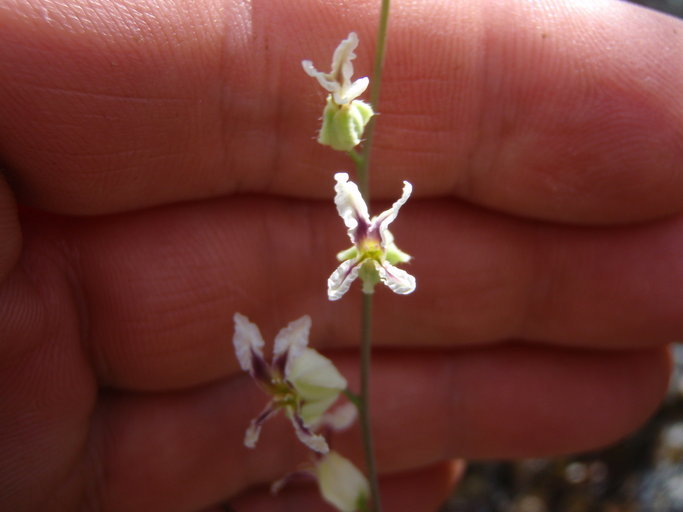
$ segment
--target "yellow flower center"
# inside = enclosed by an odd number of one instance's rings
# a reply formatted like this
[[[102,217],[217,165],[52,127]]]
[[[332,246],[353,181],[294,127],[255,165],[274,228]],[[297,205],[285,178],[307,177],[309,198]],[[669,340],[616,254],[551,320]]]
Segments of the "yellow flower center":
[[[373,238],[364,238],[357,247],[362,259],[371,259],[382,262],[381,261],[383,257],[383,251],[381,245],[379,241]]]
[[[297,395],[295,390],[283,379],[279,376],[274,376],[268,388],[269,393],[273,396],[273,400],[276,406],[285,408],[288,407],[292,407],[296,406],[297,400]]]

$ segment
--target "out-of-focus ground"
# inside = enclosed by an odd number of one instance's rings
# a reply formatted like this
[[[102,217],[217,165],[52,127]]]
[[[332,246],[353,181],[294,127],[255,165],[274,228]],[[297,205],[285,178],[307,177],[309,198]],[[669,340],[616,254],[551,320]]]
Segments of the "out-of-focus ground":
[[[658,10],[681,17],[683,17],[683,0],[629,0],[633,3],[639,4],[650,8]]]
[[[683,512],[683,345],[676,345],[675,350],[676,369],[667,398],[655,416],[637,432],[618,444],[599,451],[553,459],[530,459],[502,462],[471,462],[463,480],[441,512]],[[631,0],[635,3],[683,18],[683,0]],[[683,50],[680,61],[683,67]]]

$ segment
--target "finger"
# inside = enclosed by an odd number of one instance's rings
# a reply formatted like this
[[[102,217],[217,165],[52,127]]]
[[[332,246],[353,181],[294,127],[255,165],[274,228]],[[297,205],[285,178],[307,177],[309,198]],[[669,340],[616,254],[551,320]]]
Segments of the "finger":
[[[379,352],[374,360],[372,405],[378,462],[381,474],[408,471],[454,457],[504,457],[539,456],[592,448],[613,441],[634,428],[650,414],[666,391],[669,368],[668,354],[663,350],[616,353],[586,352],[519,346],[454,352],[395,354]],[[95,465],[87,474],[105,476],[96,483],[103,510],[148,510],[185,511],[217,503],[255,485],[271,483],[309,459],[304,446],[296,442],[290,424],[280,416],[265,425],[256,450],[250,450],[241,445],[245,428],[268,398],[245,376],[181,393],[160,395],[122,394],[110,398],[99,412],[90,448]],[[333,439],[334,449],[355,460],[363,460],[356,428]],[[355,357],[333,356],[342,371],[354,382]],[[182,483],[183,493],[170,492]]]
[[[328,172],[349,162],[313,141],[325,96],[300,69],[300,59],[310,58],[323,67],[340,38],[354,29],[363,41],[357,62],[358,75],[368,74],[378,11],[374,5],[349,3],[349,17],[339,17],[339,8],[316,0],[282,4],[243,2],[136,2],[134,11],[127,4],[105,3],[94,9],[77,2],[14,1],[0,13],[3,30],[0,40],[0,140],[23,201],[60,212],[92,214],[125,210],[246,190],[298,196],[327,197]],[[399,179],[411,179],[419,195],[454,195],[496,209],[539,218],[575,222],[613,222],[648,218],[680,211],[683,194],[683,121],[683,98],[670,92],[683,88],[682,22],[620,2],[475,1],[418,3],[394,8],[375,152],[373,193],[388,199]]]
[[[195,385],[225,376],[238,368],[230,346],[233,313],[242,312],[260,325],[266,339],[271,339],[286,323],[307,313],[313,317],[312,345],[319,347],[355,346],[358,338],[358,304],[356,287],[341,302],[328,302],[324,282],[338,263],[330,256],[349,244],[332,206],[252,198],[172,208],[102,221],[56,221],[42,216],[26,222],[31,233],[30,252],[43,258],[25,263],[28,274],[47,271],[54,276],[42,278],[41,287],[52,287],[60,305],[44,322],[64,322],[68,314],[79,313],[83,347],[87,346],[102,384],[131,389],[163,390]],[[409,204],[395,231],[399,245],[416,257],[407,269],[418,278],[418,290],[410,296],[396,296],[378,287],[375,344],[393,347],[475,345],[518,339],[561,345],[618,349],[661,345],[681,338],[683,297],[680,286],[683,218],[629,228],[585,230],[508,219],[448,202]],[[46,328],[38,323],[30,329]]]
[[[436,510],[445,500],[462,472],[463,463],[441,463],[436,465],[407,473],[403,473],[382,478],[380,484],[383,508],[397,512],[413,512],[417,510]],[[253,491],[231,503],[235,510],[241,512],[296,512],[304,510],[331,511],[335,510],[323,502],[318,491],[313,485],[287,488],[274,496],[266,489]]]

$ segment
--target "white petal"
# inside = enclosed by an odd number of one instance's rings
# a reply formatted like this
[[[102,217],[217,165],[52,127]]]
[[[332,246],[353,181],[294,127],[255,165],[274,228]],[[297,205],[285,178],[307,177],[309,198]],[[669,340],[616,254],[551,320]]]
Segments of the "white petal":
[[[260,436],[261,425],[254,424],[253,419],[245,433],[244,444],[247,448],[254,449],[258,440]]]
[[[254,448],[259,438],[262,426],[277,410],[271,401],[257,417],[251,420],[250,424],[245,433],[244,441],[244,445],[249,448]]]
[[[345,87],[349,84],[351,76],[353,75],[353,65],[351,61],[356,58],[354,51],[357,47],[359,43],[358,35],[354,32],[350,32],[346,39],[342,40],[333,54],[331,75],[342,79],[342,83]]]
[[[364,93],[369,84],[369,77],[364,77],[356,80],[346,88],[342,88],[334,93],[334,101],[339,105],[350,103]]]
[[[286,377],[297,389],[301,387],[306,389],[301,395],[305,400],[314,400],[330,393],[321,390],[336,390],[337,393],[347,387],[347,381],[338,371],[331,360],[321,354],[314,349],[306,348],[301,352],[300,356],[292,360],[289,370]],[[322,392],[322,395],[311,395],[311,393]]]
[[[333,175],[337,183],[335,186],[336,195],[334,200],[339,214],[343,220],[348,230],[349,237],[354,245],[356,242],[358,229],[365,231],[369,228],[370,222],[368,209],[356,184],[349,181],[349,177],[347,173],[340,172]]]
[[[323,399],[304,403],[300,409],[300,416],[307,426],[313,428],[318,426],[324,414],[337,400],[339,393],[338,391],[333,391],[327,390],[333,394]]]
[[[404,185],[402,195],[390,208],[372,219],[372,225],[370,229],[372,231],[379,230],[380,239],[382,240],[383,244],[388,243],[385,239],[386,234],[389,224],[395,220],[401,207],[409,198],[412,192],[412,186],[408,181],[403,181]]]
[[[360,267],[355,260],[348,260],[341,263],[328,279],[328,299],[332,301],[340,299],[349,289],[353,281],[357,278]]]
[[[247,317],[236,312],[234,316],[235,330],[233,341],[236,355],[242,370],[246,371],[253,375],[254,363],[253,359],[254,355],[263,359],[263,354],[262,349],[265,343],[257,326],[249,321]]]
[[[296,359],[307,346],[311,325],[311,318],[307,315],[291,322],[284,328],[280,330],[275,339],[273,357],[274,363],[277,358],[287,355],[287,368],[295,358]]]
[[[381,281],[389,287],[394,293],[401,294],[410,294],[416,289],[416,281],[414,277],[403,270],[402,270],[386,262],[382,265],[376,262],[376,267],[378,271]]]
[[[323,498],[341,512],[357,512],[359,503],[368,499],[370,491],[368,482],[364,475],[347,459],[332,450],[317,463],[316,470],[320,491]]]
[[[305,426],[301,418],[294,413],[290,413],[289,416],[298,439],[309,448],[319,453],[325,454],[329,451],[329,447],[324,437],[321,435],[313,433],[309,428]]]
[[[330,72],[326,73],[318,71],[310,60],[306,60],[302,61],[302,67],[307,74],[317,79],[321,86],[328,91],[333,93],[335,102],[339,105],[345,104],[351,101],[361,94],[367,87],[368,78],[360,79],[351,85],[351,78],[353,74],[353,65],[351,61],[356,57],[354,51],[358,45],[359,41],[357,35],[352,32],[349,36],[338,45],[334,52]]]
[[[308,60],[302,60],[302,66],[305,72],[310,76],[316,78],[320,85],[325,89],[330,92],[339,91],[341,87],[331,74],[324,73],[317,70],[313,65],[312,61]]]
[[[307,348],[301,353],[299,357],[291,361],[286,377],[296,390],[302,401],[300,415],[305,424],[309,425],[318,421],[327,410],[337,399],[341,391],[347,387],[347,381],[339,372],[331,361],[313,349]]]

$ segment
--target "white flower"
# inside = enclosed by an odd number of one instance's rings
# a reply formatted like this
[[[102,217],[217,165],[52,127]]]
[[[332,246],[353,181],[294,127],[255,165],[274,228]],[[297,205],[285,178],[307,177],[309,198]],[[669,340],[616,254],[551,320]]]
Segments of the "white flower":
[[[330,451],[316,463],[315,472],[322,497],[341,512],[355,512],[359,510],[365,510],[370,493],[370,489],[367,479],[351,462],[334,451]]]
[[[249,321],[244,315],[234,313],[235,331],[233,342],[237,358],[242,369],[250,374],[272,398],[265,408],[251,423],[245,434],[244,444],[252,449],[258,440],[261,428],[264,422],[281,409],[291,421],[297,436],[305,445],[319,453],[327,453],[329,449],[323,436],[314,433],[312,428],[323,419],[325,413],[347,386],[347,382],[334,366],[331,361],[307,346],[311,323],[310,316],[305,316],[292,322],[280,331],[276,337],[271,364],[265,361],[262,350],[265,343],[257,326]]]
[[[374,113],[370,105],[357,98],[367,89],[369,81],[367,77],[360,78],[352,83],[353,67],[352,61],[356,56],[354,52],[359,42],[357,35],[353,31],[335,50],[332,61],[332,70],[328,73],[320,72],[315,68],[310,60],[301,61],[304,71],[309,75],[317,79],[321,86],[330,93],[327,98],[326,105],[323,112],[322,125],[318,138],[319,143],[341,151],[350,151],[360,143],[365,127]]]
[[[368,209],[355,183],[349,181],[348,173],[338,173],[334,175],[337,182],[335,201],[338,212],[348,229],[348,235],[354,245],[349,249],[338,254],[337,258],[342,262],[328,279],[328,299],[337,301],[346,293],[355,279],[360,276],[363,282],[363,293],[372,293],[375,285],[379,282],[383,282],[394,292],[400,294],[409,294],[415,290],[416,282],[414,277],[393,265],[410,261],[411,257],[397,248],[394,242],[394,237],[388,229],[389,224],[397,217],[399,209],[408,199],[412,191],[412,185],[405,180],[401,198],[394,203],[391,208],[370,219]]]
[[[356,57],[354,51],[360,42],[355,32],[351,32],[346,39],[341,42],[336,49],[333,55],[331,72],[327,73],[317,71],[310,60],[303,60],[302,65],[304,70],[308,75],[317,79],[321,86],[332,94],[334,102],[339,106],[348,104],[361,95],[368,88],[369,80],[367,77],[359,78],[355,82],[351,82],[351,78],[353,74],[353,65],[351,61]]]

